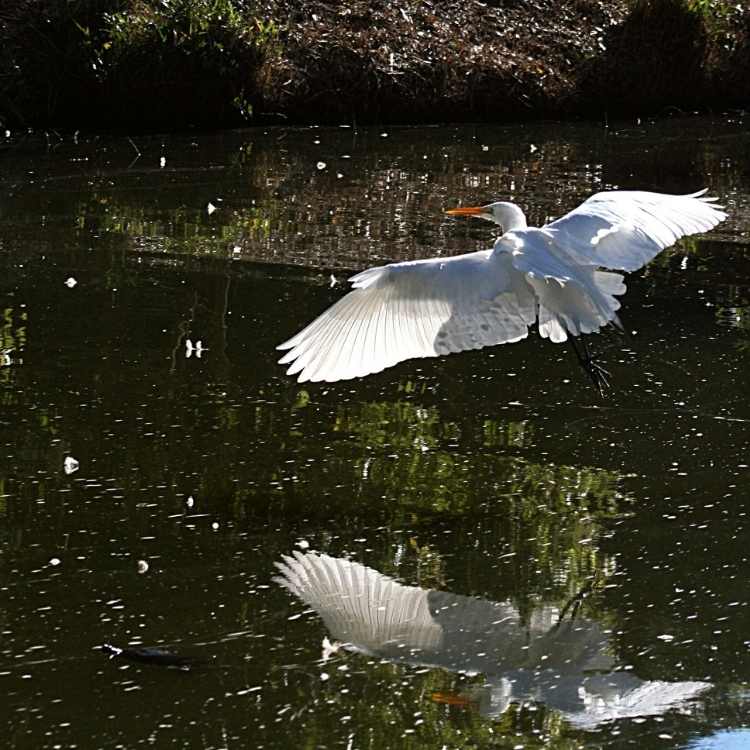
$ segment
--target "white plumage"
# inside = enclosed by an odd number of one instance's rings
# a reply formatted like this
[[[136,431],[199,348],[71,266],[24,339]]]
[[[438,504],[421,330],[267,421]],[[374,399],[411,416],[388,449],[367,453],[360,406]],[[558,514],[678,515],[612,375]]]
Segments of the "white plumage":
[[[354,289],[278,349],[289,350],[280,360],[299,381],[338,381],[375,373],[407,359],[436,356],[517,341],[527,336],[529,327],[536,321],[540,335],[558,343],[572,336],[595,332],[612,321],[617,323],[618,297],[626,291],[621,274],[597,270],[602,267],[633,272],[683,236],[708,231],[727,217],[724,211],[702,192],[682,196],[636,191],[612,191],[595,194],[570,213],[540,228],[527,227],[523,212],[515,204],[499,202],[484,207],[455,209],[447,213],[477,216],[501,225],[505,231],[491,249],[457,256],[391,264],[366,270],[350,278]]]

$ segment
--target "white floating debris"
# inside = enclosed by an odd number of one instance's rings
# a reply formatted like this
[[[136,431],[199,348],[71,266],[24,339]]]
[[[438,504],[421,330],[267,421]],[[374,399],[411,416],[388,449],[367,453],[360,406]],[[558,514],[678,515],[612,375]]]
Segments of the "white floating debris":
[[[338,283],[338,279],[334,276],[336,275],[331,274],[330,277],[330,287],[333,288]]]
[[[537,145],[536,147],[533,143],[531,145],[530,143],[529,149],[530,153],[535,153],[538,149]]]
[[[319,161],[316,166],[318,170],[324,170],[326,167],[327,166],[325,162],[321,161]]]
[[[195,501],[193,497],[194,496],[189,496],[186,501],[186,506],[191,509],[194,505]]]
[[[75,287],[76,286],[78,282],[75,278],[71,276],[65,281],[65,285],[69,288],[71,289]]]
[[[674,636],[670,634],[662,634],[657,636],[658,639],[663,641],[666,642],[670,642],[674,640]]]
[[[219,523],[217,522],[213,522],[211,526],[214,531],[218,530],[219,528]]]
[[[680,266],[681,270],[685,270],[687,269],[688,261],[688,257],[687,255],[682,258]]]
[[[331,642],[325,635],[322,642],[322,660],[324,663],[328,661],[332,655],[336,654],[339,650],[342,645],[338,642]]]
[[[163,168],[165,167],[166,163],[166,159],[163,155],[160,159],[160,167]]]
[[[325,672],[321,672],[320,676],[320,680],[324,682],[328,680],[330,676],[329,675],[329,674]]]
[[[217,208],[216,206],[210,202],[207,205],[207,212],[209,216],[218,209]]]
[[[147,561],[143,560],[138,560],[137,565],[137,570],[138,574],[145,574],[149,569],[149,565]]]
[[[239,245],[235,245],[232,249],[233,254],[235,254],[236,255],[241,253],[241,248]]]
[[[65,474],[69,475],[75,472],[79,469],[79,461],[71,456],[67,456],[64,460],[63,467]]]
[[[190,358],[194,353],[197,358],[201,358],[203,352],[208,351],[208,347],[203,347],[201,339],[194,344],[190,339],[186,339],[186,350],[185,357]]]
[[[58,557],[54,557],[49,560],[49,565],[55,567],[61,564],[61,560]]]
[[[300,540],[296,542],[296,546],[303,550],[307,550],[310,546],[309,542],[308,541],[304,539],[300,539]]]
[[[489,151],[489,146],[486,145],[482,145],[482,151],[485,152]]]

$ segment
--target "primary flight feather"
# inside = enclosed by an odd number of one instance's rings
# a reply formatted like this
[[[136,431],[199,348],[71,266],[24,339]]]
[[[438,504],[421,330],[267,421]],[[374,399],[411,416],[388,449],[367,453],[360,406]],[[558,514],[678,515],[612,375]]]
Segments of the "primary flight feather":
[[[451,257],[396,263],[366,270],[350,278],[354,289],[278,348],[289,351],[279,360],[300,381],[338,381],[372,374],[410,358],[431,357],[517,341],[527,336],[529,327],[535,322],[540,335],[556,343],[601,329],[610,323],[619,324],[616,312],[621,305],[616,297],[627,291],[621,274],[599,269],[635,271],[682,237],[708,231],[725,219],[727,214],[703,191],[687,195],[671,195],[640,191],[612,191],[595,194],[566,215],[539,228],[527,227],[523,211],[514,203],[498,202],[484,206],[449,210],[447,214],[475,216],[502,226],[503,232],[492,249]],[[598,387],[607,380],[588,354],[581,362]]]

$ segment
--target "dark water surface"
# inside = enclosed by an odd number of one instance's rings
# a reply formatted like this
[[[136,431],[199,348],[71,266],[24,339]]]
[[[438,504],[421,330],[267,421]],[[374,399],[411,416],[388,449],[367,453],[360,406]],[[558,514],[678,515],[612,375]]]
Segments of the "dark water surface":
[[[745,122],[723,118],[603,127],[562,125],[388,130],[295,129],[140,139],[30,138],[0,146],[0,712],[4,747],[405,748],[737,748],[750,746],[750,519],[750,244],[750,136]],[[456,204],[516,199],[535,224],[563,213],[592,192],[614,186],[687,192],[706,186],[725,203],[731,218],[705,239],[684,241],[629,280],[621,316],[633,336],[592,338],[617,385],[605,401],[596,396],[567,349],[532,336],[518,344],[436,360],[412,361],[362,381],[300,386],[277,365],[274,347],[344,293],[346,272],[378,263],[488,247],[492,227],[447,219],[441,211]],[[101,644],[161,648],[196,661],[187,669],[108,658]],[[278,585],[276,563],[295,552],[304,554]]]

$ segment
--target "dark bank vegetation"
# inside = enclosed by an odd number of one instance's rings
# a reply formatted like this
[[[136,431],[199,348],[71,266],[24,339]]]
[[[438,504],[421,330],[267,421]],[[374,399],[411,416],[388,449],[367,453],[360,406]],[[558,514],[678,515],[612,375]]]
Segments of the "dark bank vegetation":
[[[331,2],[292,0],[6,0],[0,8],[0,117],[7,127],[27,126],[136,129],[232,126],[248,122],[406,122],[450,120],[507,120],[543,116],[642,114],[670,108],[742,107],[750,98],[750,7],[719,0],[421,0]]]

